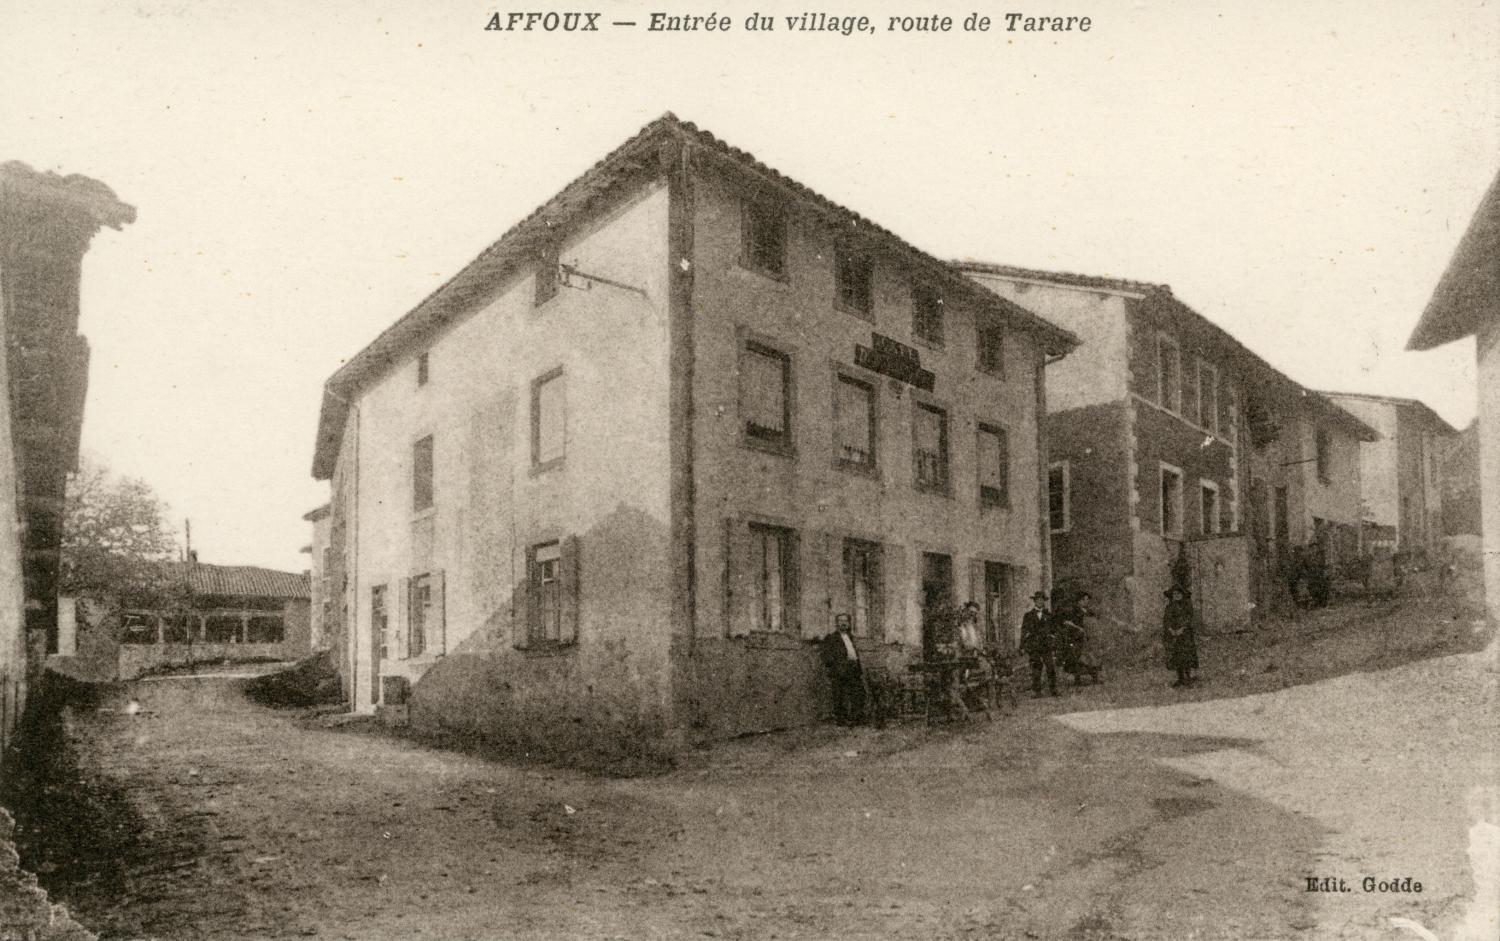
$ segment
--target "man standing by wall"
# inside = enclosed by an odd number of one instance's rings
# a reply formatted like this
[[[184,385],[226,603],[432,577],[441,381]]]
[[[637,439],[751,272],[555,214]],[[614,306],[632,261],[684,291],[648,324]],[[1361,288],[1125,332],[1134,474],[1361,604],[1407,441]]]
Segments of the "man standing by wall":
[[[821,644],[822,659],[831,681],[835,719],[840,726],[851,726],[861,721],[865,705],[864,682],[862,666],[851,632],[851,620],[848,614],[836,614],[835,619],[835,631],[825,636]]]
[[[1046,608],[1047,594],[1038,590],[1032,597],[1034,608],[1023,615],[1020,642],[1021,649],[1028,657],[1031,670],[1033,697],[1040,697],[1042,693],[1042,679],[1044,671],[1051,696],[1058,696],[1054,635],[1051,612]]]

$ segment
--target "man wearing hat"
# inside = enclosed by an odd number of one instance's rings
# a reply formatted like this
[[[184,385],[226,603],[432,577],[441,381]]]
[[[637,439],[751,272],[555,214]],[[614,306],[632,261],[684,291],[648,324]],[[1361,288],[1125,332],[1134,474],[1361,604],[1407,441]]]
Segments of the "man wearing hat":
[[[1057,696],[1057,672],[1054,654],[1055,648],[1054,628],[1051,613],[1047,609],[1047,594],[1038,590],[1032,595],[1033,609],[1026,612],[1022,620],[1020,642],[1020,650],[1027,655],[1030,665],[1034,698],[1042,695],[1042,678],[1045,673],[1051,696]]]

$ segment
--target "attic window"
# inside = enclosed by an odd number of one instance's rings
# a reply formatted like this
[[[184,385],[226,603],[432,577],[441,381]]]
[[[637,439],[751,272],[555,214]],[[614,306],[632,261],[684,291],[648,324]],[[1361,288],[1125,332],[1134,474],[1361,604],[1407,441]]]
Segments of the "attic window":
[[[835,263],[838,307],[867,319],[871,311],[872,295],[873,266],[869,257],[863,253],[847,248],[840,248],[836,253]]]
[[[768,202],[755,200],[747,200],[743,203],[742,216],[742,264],[749,269],[777,278],[785,276],[786,216],[781,208]]]
[[[417,357],[417,384],[419,387],[424,386],[428,383],[429,377],[429,353],[423,352]]]

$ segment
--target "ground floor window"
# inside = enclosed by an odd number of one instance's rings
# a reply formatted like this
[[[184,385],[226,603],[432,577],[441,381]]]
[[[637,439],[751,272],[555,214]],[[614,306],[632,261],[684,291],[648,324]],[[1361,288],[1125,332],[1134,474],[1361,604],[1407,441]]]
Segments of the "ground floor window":
[[[751,571],[754,579],[752,601],[753,629],[759,631],[780,632],[787,629],[789,588],[794,578],[794,562],[792,556],[792,533],[787,529],[751,523]]]
[[[1159,521],[1160,531],[1164,536],[1181,537],[1183,533],[1182,518],[1183,475],[1180,469],[1163,464],[1160,473],[1160,514]]]
[[[225,644],[236,643],[240,641],[241,618],[237,615],[209,615],[204,622],[204,642],[212,644]]]
[[[1210,535],[1218,533],[1221,528],[1220,505],[1220,496],[1218,484],[1203,479],[1200,483],[1201,524],[1200,531],[1203,535]]]
[[[408,657],[420,657],[428,648],[428,634],[432,597],[430,575],[424,574],[410,579],[409,598],[410,608],[409,612]]]
[[[140,612],[130,612],[125,614],[122,621],[121,643],[132,645],[154,644],[158,642],[158,636],[157,615]]]
[[[530,632],[531,641],[538,644],[559,643],[561,639],[561,546],[559,542],[551,542],[535,546],[532,551],[530,578],[532,601]]]

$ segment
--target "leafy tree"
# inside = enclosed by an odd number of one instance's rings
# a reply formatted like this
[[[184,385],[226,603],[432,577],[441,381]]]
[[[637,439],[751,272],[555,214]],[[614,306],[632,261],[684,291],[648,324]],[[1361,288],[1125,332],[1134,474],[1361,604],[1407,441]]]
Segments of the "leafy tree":
[[[130,598],[145,601],[171,601],[180,579],[170,564],[178,555],[177,537],[166,522],[167,506],[147,483],[141,479],[116,475],[98,461],[85,457],[79,471],[70,476],[66,491],[61,563],[61,589],[66,594],[99,598]]]

